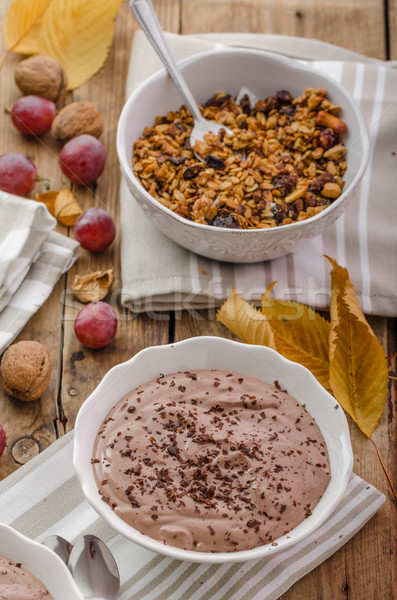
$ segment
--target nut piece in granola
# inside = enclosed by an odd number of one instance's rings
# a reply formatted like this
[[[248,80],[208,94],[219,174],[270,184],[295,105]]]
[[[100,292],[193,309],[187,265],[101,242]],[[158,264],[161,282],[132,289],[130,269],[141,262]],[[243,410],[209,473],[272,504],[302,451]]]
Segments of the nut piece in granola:
[[[279,90],[275,95],[259,100],[253,105],[247,94],[237,103],[229,93],[217,93],[200,108],[204,117],[218,122],[233,131],[233,135],[209,133],[195,145],[194,151],[205,159],[199,163],[188,141],[194,120],[186,106],[157,117],[153,125],[146,127],[141,137],[134,144],[133,169],[145,190],[162,205],[179,215],[194,222],[215,227],[236,229],[269,228],[305,220],[324,210],[343,192],[346,167],[346,149],[341,138],[348,127],[339,115],[341,108],[328,100],[326,89],[310,89],[295,99],[288,90]]]

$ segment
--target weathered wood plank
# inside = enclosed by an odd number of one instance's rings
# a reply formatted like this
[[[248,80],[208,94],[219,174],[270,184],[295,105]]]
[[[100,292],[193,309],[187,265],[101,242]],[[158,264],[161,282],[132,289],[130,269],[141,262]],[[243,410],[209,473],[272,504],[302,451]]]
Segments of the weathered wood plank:
[[[290,2],[278,2],[247,0],[237,2],[202,0],[199,10],[197,4],[191,0],[183,0],[182,33],[233,32],[277,33],[317,39],[339,45],[365,55],[381,58],[386,58],[384,5],[376,1],[340,3],[324,1]],[[335,555],[297,583],[283,596],[283,600],[295,600],[307,598],[326,600],[337,599],[355,599],[390,598],[394,590],[390,573],[390,552],[395,552],[393,533],[395,529],[395,505],[389,501],[355,538],[348,543]],[[354,471],[388,495],[388,491],[385,479],[372,445],[350,420],[352,443],[355,456]],[[388,430],[386,411],[373,437],[386,461],[395,480],[395,420]],[[208,323],[189,317],[176,323],[176,339],[207,334],[230,336],[229,332],[212,321]],[[385,349],[390,343],[385,319],[371,318],[371,324]]]
[[[388,431],[390,443],[387,465],[389,475],[396,491],[397,488],[397,400],[397,319],[389,320],[388,329],[388,340],[387,353],[390,358],[390,375],[395,378],[390,380],[390,390],[388,402]],[[391,583],[391,588],[395,597],[397,593],[397,512],[396,502],[392,500],[388,504],[390,547]]]
[[[180,28],[181,0],[167,0],[165,3],[164,0],[153,0],[153,5],[155,9],[157,16],[163,30],[168,31],[174,33],[181,33]]]
[[[175,316],[175,342],[189,337],[202,336],[214,336],[223,337],[237,341],[242,341],[228,329],[216,320],[216,316],[213,310],[209,315],[209,311],[205,310],[192,310],[190,311],[177,312]]]
[[[36,340],[44,344],[52,356],[53,362],[53,368],[49,386],[41,399],[33,402],[24,402],[9,398],[0,385],[0,421],[7,435],[7,448],[0,461],[0,479],[11,473],[53,442],[56,438],[56,431],[54,423],[57,418],[58,412],[57,400],[60,376],[60,362],[61,324],[60,311],[63,282],[63,278],[55,288],[50,298],[47,302],[30,321],[15,341],[24,340]]]
[[[389,44],[390,54],[389,58],[392,60],[397,60],[397,0],[387,0],[388,13],[389,33]]]
[[[0,479],[7,475],[55,440],[56,436],[54,422],[57,417],[57,400],[60,375],[59,355],[62,341],[61,332],[61,314],[62,310],[61,297],[64,281],[63,276],[46,304],[31,320],[23,330],[16,340],[38,340],[46,346],[53,359],[53,368],[50,384],[42,399],[31,403],[26,403],[10,399],[0,385],[0,422],[6,431],[8,444],[0,463]],[[21,94],[14,81],[14,70],[23,57],[10,53],[5,61],[0,72],[0,132],[0,154],[7,152],[17,152],[27,155],[37,167],[39,176],[45,178],[51,178],[50,183],[53,189],[59,189],[61,178],[57,155],[57,144],[48,133],[38,139],[31,139],[23,135],[13,126],[10,116],[4,109],[10,109]],[[6,10],[10,2],[2,3],[0,18],[0,28],[2,32]],[[34,199],[34,193],[45,189],[45,182],[36,183],[35,188],[29,197]],[[6,48],[3,36],[0,36],[0,57],[5,56]],[[64,232],[65,228],[59,226],[57,230]]]
[[[105,371],[116,363],[128,358],[143,347],[168,341],[168,323],[126,313],[117,307],[117,292],[120,286],[119,231],[116,241],[105,253],[95,256],[83,251],[78,264],[56,287],[50,299],[31,321],[22,333],[19,339],[37,339],[48,347],[54,359],[54,368],[49,388],[41,401],[27,405],[10,400],[0,389],[0,422],[7,430],[9,443],[20,463],[55,440],[54,419],[58,418],[59,433],[72,427],[80,404],[96,385]],[[378,58],[385,58],[384,3],[373,0],[353,0],[344,3],[327,0],[282,0],[276,3],[268,0],[155,0],[154,4],[162,26],[169,31],[186,33],[226,31],[277,33],[321,39]],[[397,587],[396,544],[397,505],[389,500],[379,513],[342,549],[283,595],[282,600],[373,600],[388,600],[395,596]],[[105,131],[102,139],[108,151],[107,166],[96,187],[85,190],[79,188],[75,190],[84,208],[94,205],[102,205],[118,219],[118,198],[119,172],[114,142],[118,116],[122,107],[130,44],[137,26],[125,2],[117,16],[115,42],[103,71],[73,94],[73,99],[89,99],[97,103],[105,116]],[[116,276],[111,296],[107,299],[118,309],[119,331],[113,343],[106,349],[95,352],[81,348],[73,333],[73,321],[80,304],[67,293],[66,300],[61,299],[64,287],[68,290],[74,274],[105,267],[112,263]],[[14,130],[7,115],[0,111],[0,152],[12,150],[28,153],[37,164],[41,176],[52,176],[51,187],[55,189],[70,183],[61,176],[57,164],[57,155],[61,146],[45,135],[46,147],[28,140]],[[388,494],[387,486],[372,446],[351,422],[352,441],[355,454],[354,471]],[[385,412],[374,436],[393,479],[397,483],[395,385],[392,385],[389,401],[389,413]],[[197,314],[184,312],[175,314],[175,340],[197,335],[216,335],[236,339],[205,310]],[[20,58],[11,54],[0,72],[0,102],[7,107],[20,95],[13,81],[13,71]],[[390,355],[396,349],[396,331],[383,319],[370,319],[371,324]],[[391,58],[397,58],[397,0],[388,0]],[[16,469],[19,465],[7,451],[0,463],[0,478]],[[0,19],[4,19],[6,8],[11,0],[0,7]],[[5,42],[0,39],[0,54]]]
[[[385,58],[385,26],[382,2],[364,2],[334,3],[321,1],[301,2],[273,2],[249,0],[234,2],[204,0],[197,9],[197,4],[189,0],[183,0],[182,33],[227,31],[275,33],[313,38],[336,44],[373,57]],[[323,600],[346,599],[353,600],[391,597],[396,582],[395,567],[390,575],[390,551],[395,557],[395,505],[389,501],[355,538],[319,567],[298,582],[283,596],[283,600],[297,600],[309,598]],[[372,445],[350,420],[350,427],[355,460],[354,471],[388,495],[385,479]],[[373,437],[396,480],[395,463],[395,416],[390,427],[388,436],[387,416],[386,411]],[[208,324],[189,316],[180,322],[176,321],[176,339],[207,334],[230,336],[229,332],[212,321]],[[389,343],[386,320],[372,318],[371,324],[386,350]],[[371,23],[370,31],[365,23]],[[393,398],[388,401],[392,407]]]
[[[338,552],[312,572],[298,582],[282,596],[282,600],[302,600],[310,597],[325,600],[364,600],[390,598],[393,590],[390,569],[390,552],[395,544],[391,524],[395,527],[395,504],[389,500],[366,526]],[[372,484],[388,496],[389,494],[386,480],[371,442],[360,432],[355,424],[348,418],[354,455],[354,472]],[[190,337],[206,335],[217,335],[233,339],[239,339],[222,325],[214,320],[208,321],[206,311],[197,311],[190,314],[184,313],[183,318],[175,321],[175,341]],[[389,460],[389,469],[396,482],[395,429],[388,434],[388,412],[386,408],[384,414],[373,437],[385,461]],[[393,333],[388,332],[386,319],[372,317],[368,320],[386,351],[390,353],[393,346]],[[390,406],[394,406],[392,397],[389,401]]]
[[[267,33],[289,35],[318,39],[378,58],[385,58],[385,28],[383,3],[376,0],[351,0],[347,2],[331,2],[327,0],[283,0],[276,2],[269,0],[200,0],[199,4],[194,0],[183,0],[182,23],[182,33],[239,32]]]
[[[63,430],[62,422],[67,423],[66,428],[71,428],[81,402],[92,390],[107,370],[116,363],[125,360],[146,345],[168,342],[168,321],[151,321],[147,316],[137,317],[118,309],[120,320],[117,337],[108,351],[87,352],[82,376],[80,370],[79,385],[74,387],[74,378],[80,364],[72,360],[75,352],[82,350],[73,333],[73,322],[79,303],[72,300],[69,288],[75,272],[84,273],[112,265],[115,269],[115,279],[110,303],[115,304],[121,287],[119,254],[120,230],[113,246],[100,255],[93,255],[83,250],[77,264],[58,285],[44,307],[20,335],[18,339],[37,339],[47,346],[54,360],[54,368],[50,386],[42,400],[28,406],[11,400],[0,390],[1,421],[7,433],[9,450],[13,448],[19,462],[15,461],[10,452],[6,453],[0,464],[0,477],[10,473],[29,457],[53,441],[56,436],[55,421],[60,434]],[[106,65],[91,81],[67,96],[64,103],[74,100],[89,99],[96,103],[105,116],[105,130],[102,140],[107,150],[107,165],[98,183],[85,189],[81,186],[71,186],[84,210],[93,205],[105,207],[118,220],[118,193],[120,176],[115,145],[115,139],[118,117],[122,108],[131,42],[134,31],[138,28],[126,3],[116,18],[115,42]],[[58,156],[61,146],[47,133],[39,140],[32,140],[20,134],[12,125],[9,115],[0,111],[1,140],[0,152],[13,151],[24,153],[37,165],[39,176],[48,178],[52,190],[70,186],[70,182],[62,175],[58,165]],[[14,81],[14,70],[22,57],[10,52],[1,71],[0,101],[3,107],[11,108],[16,99],[21,95]],[[179,31],[179,2],[169,2],[158,6],[160,20],[166,29]],[[1,28],[11,0],[1,10]],[[0,39],[0,57],[6,52],[4,38]],[[32,436],[32,442],[14,444],[25,436]],[[45,190],[45,182],[36,185],[34,192]],[[73,235],[65,227],[57,226],[62,234]],[[62,296],[65,287],[66,295]]]
[[[104,134],[101,138],[107,150],[107,163],[103,174],[99,177],[96,185],[85,189],[78,185],[77,192],[84,208],[91,206],[100,206],[109,212],[116,222],[117,232],[116,239],[110,247],[101,253],[96,255],[82,249],[78,263],[67,275],[67,297],[64,319],[63,371],[61,389],[62,422],[67,431],[72,428],[80,405],[96,386],[108,369],[116,364],[124,361],[146,346],[168,342],[168,319],[159,321],[153,320],[144,315],[137,316],[121,309],[118,303],[121,286],[120,241],[122,225],[119,216],[119,192],[120,174],[115,143],[118,119],[124,103],[125,89],[130,51],[133,33],[139,28],[129,10],[128,4],[123,4],[117,17],[114,43],[107,61],[101,72],[74,92],[74,98],[90,100],[97,104],[104,116]],[[82,347],[74,335],[73,324],[78,311],[84,306],[73,298],[70,292],[70,284],[75,273],[82,274],[99,269],[109,268],[114,267],[115,280],[110,293],[106,300],[113,306],[118,316],[118,332],[113,342],[102,350],[93,351]],[[164,3],[159,15],[160,20],[166,22],[174,31],[178,30],[179,22],[178,11],[175,10],[175,2]],[[128,227],[128,223],[123,223],[123,227]],[[82,360],[75,359],[82,356]]]

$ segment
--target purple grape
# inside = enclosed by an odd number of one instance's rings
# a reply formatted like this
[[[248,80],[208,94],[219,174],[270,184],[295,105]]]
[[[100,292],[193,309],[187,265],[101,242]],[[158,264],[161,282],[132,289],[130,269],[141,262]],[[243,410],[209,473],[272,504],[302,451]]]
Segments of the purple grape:
[[[74,226],[74,233],[76,240],[80,243],[82,247],[93,252],[101,252],[111,244],[115,237],[116,233],[116,228],[113,218],[104,209],[97,207],[92,207],[78,217]]]
[[[79,184],[87,185],[95,181],[103,171],[106,160],[106,151],[102,143],[92,135],[82,134],[68,141],[63,147],[59,156],[60,166],[63,173],[73,182]]]
[[[25,196],[31,192],[34,186],[37,175],[37,170],[34,164],[24,155],[11,152],[0,155],[0,189],[7,192],[21,196]]]
[[[92,349],[99,349],[109,344],[113,339],[117,330],[117,317],[115,312],[111,306],[104,302],[88,303],[79,313],[75,320],[74,329],[77,339],[85,346]]]
[[[16,101],[11,111],[11,118],[16,128],[24,134],[29,136],[40,135],[46,132],[50,129],[56,114],[56,105],[50,100],[34,95],[29,95],[23,97]]]
[[[0,424],[0,458],[3,454],[6,446],[6,435],[4,430],[2,426]]]

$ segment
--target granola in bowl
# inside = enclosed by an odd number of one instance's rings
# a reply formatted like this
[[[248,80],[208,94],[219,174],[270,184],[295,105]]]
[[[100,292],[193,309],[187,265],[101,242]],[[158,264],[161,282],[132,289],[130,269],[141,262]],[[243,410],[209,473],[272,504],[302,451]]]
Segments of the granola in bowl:
[[[347,167],[343,135],[348,128],[339,115],[342,108],[328,100],[326,90],[322,88],[307,88],[300,96],[294,97],[287,90],[279,90],[276,94],[260,100],[253,99],[246,93],[234,99],[231,94],[219,92],[202,105],[203,117],[222,123],[233,131],[233,135],[209,134],[192,149],[189,142],[193,119],[186,106],[156,118],[154,125],[146,127],[142,135],[134,144],[133,167],[134,173],[148,193],[165,207],[178,215],[196,223],[232,229],[266,229],[305,220],[321,212],[341,195],[344,185],[343,177]]]
[[[252,135],[246,149],[228,149],[230,156],[223,157],[209,144],[207,164],[193,155],[189,142],[189,114],[184,112],[177,127],[176,113],[183,101],[175,84],[164,69],[153,74],[138,85],[128,98],[119,119],[117,134],[117,152],[124,181],[131,195],[125,194],[122,206],[123,219],[148,239],[160,232],[187,250],[214,260],[235,263],[250,263],[273,259],[290,253],[311,239],[329,230],[351,201],[359,195],[359,184],[364,174],[369,158],[369,141],[365,121],[355,101],[339,82],[325,72],[298,61],[260,50],[241,48],[221,48],[185,58],[179,65],[194,97],[204,111],[222,113],[225,125],[232,130],[226,118],[248,122],[246,127],[236,128],[245,136]],[[263,101],[288,88],[295,103],[277,100],[278,106],[254,112],[259,98]],[[285,133],[291,143],[292,163],[285,162],[286,150],[279,148],[279,129],[285,130],[289,119],[292,133]],[[226,107],[240,104],[233,110],[220,110],[220,106],[204,106],[220,91],[230,94],[230,98],[224,98]],[[247,162],[251,155],[259,162],[263,161],[269,172],[253,169],[263,180],[256,182]],[[298,180],[291,190],[276,179],[283,171]],[[338,198],[328,198],[330,184],[336,184],[342,189]],[[250,116],[243,110],[241,103],[246,90],[250,99]],[[259,144],[260,133],[269,148],[270,156],[265,156]],[[337,144],[323,137],[337,132]],[[330,181],[315,180],[327,171]],[[316,162],[312,160],[313,154],[324,150]],[[248,149],[256,144],[259,149],[256,155]],[[251,198],[242,199],[247,186]],[[222,142],[220,150],[227,152],[227,144]],[[265,123],[256,124],[257,113]],[[254,202],[259,193],[263,198],[262,202]],[[320,96],[319,90],[326,90],[328,96]],[[332,185],[331,195],[340,191]],[[322,189],[315,191],[308,188],[313,185]],[[302,194],[300,198],[291,196],[294,192]],[[227,169],[218,168],[225,161]],[[318,95],[322,101],[315,107]],[[142,210],[135,213],[135,205]],[[157,230],[150,230],[150,222]],[[248,110],[245,99],[242,104]]]

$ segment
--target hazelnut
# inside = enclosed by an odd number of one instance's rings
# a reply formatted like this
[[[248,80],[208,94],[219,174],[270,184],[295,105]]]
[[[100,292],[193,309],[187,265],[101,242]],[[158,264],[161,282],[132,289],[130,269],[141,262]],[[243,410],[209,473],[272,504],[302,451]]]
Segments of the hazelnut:
[[[49,383],[52,367],[52,359],[48,351],[41,343],[34,341],[20,341],[10,346],[3,355],[0,368],[1,378],[4,389],[8,395],[23,401],[31,401],[36,400],[42,396],[47,388]]]
[[[53,136],[61,142],[65,142],[70,139],[83,134],[88,134],[93,136],[99,138],[103,131],[103,118],[101,113],[97,107],[92,103],[88,101],[77,101],[69,104],[60,110],[52,123],[51,132]]]
[[[15,82],[24,95],[37,95],[49,99],[58,104],[65,95],[68,81],[66,73],[60,63],[54,58],[43,55],[34,55],[20,62],[15,71]]]

